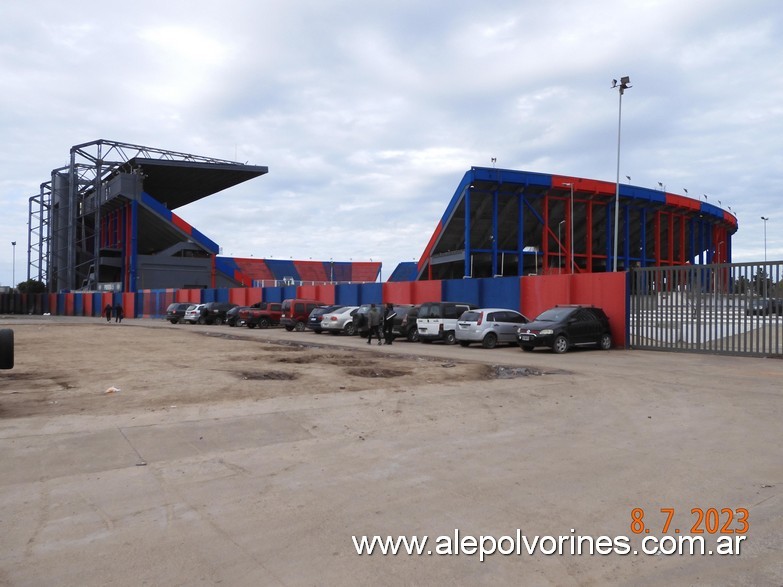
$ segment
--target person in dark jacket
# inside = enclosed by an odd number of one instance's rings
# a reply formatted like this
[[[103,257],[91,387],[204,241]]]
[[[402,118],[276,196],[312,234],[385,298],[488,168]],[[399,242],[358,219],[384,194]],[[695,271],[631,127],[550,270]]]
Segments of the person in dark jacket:
[[[104,314],[106,318],[106,321],[109,322],[111,321],[112,313],[112,306],[111,304],[107,304],[104,309]]]
[[[391,345],[394,339],[393,332],[394,319],[396,316],[392,304],[387,304],[384,312],[383,321],[384,340],[386,345]]]
[[[373,336],[377,336],[378,344],[382,344],[382,340],[380,330],[380,326],[382,318],[381,314],[374,304],[371,304],[371,307],[367,314],[367,323],[369,328],[367,344],[371,344]]]
[[[119,302],[114,306],[114,310],[115,322],[120,323],[122,320],[124,316],[124,311],[122,306]]]

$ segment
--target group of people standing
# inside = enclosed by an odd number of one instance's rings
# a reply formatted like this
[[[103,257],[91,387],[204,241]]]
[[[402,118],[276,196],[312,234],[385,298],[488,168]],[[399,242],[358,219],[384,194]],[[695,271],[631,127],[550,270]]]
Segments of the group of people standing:
[[[387,304],[382,312],[377,308],[375,304],[372,304],[366,316],[368,329],[367,334],[367,344],[371,344],[373,337],[377,337],[378,345],[384,343],[390,346],[393,342],[393,327],[394,317],[396,316],[392,304]],[[380,333],[383,332],[383,340]]]
[[[115,318],[115,322],[120,323],[124,316],[123,306],[118,303],[113,306],[111,304],[107,304],[104,309],[104,313],[107,322],[111,322],[112,316]]]

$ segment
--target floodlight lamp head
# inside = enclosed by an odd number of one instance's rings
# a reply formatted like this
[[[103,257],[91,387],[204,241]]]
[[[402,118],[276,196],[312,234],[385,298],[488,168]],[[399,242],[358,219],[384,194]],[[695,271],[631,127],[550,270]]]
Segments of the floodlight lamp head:
[[[623,76],[625,77],[621,77],[620,84],[626,87],[629,87],[630,80],[629,76]]]
[[[613,79],[611,88],[613,88],[617,87],[617,80],[615,79]]]

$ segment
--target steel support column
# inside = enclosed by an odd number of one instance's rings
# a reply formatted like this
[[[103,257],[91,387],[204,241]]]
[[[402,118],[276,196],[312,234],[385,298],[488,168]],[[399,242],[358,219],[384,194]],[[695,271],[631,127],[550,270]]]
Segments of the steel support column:
[[[463,276],[472,277],[471,266],[471,255],[472,257],[470,233],[471,221],[470,207],[471,203],[471,188],[469,185],[465,190],[464,201],[465,213],[464,236],[465,243],[464,250],[464,269]]]

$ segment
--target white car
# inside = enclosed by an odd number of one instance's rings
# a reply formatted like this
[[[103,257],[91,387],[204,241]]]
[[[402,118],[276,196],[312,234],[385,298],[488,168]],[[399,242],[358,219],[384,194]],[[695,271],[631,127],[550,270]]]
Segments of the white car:
[[[517,344],[517,332],[519,327],[529,321],[525,316],[513,310],[500,308],[484,308],[465,311],[457,322],[455,334],[457,340],[461,346],[466,347],[473,343],[481,343],[484,348],[492,349],[499,343]]]
[[[206,324],[206,304],[194,304],[189,306],[188,306],[182,319],[185,322],[193,324]]]
[[[342,332],[349,336],[355,334],[355,325],[353,321],[353,315],[359,306],[346,306],[322,315],[320,325],[321,330],[336,335]]]

